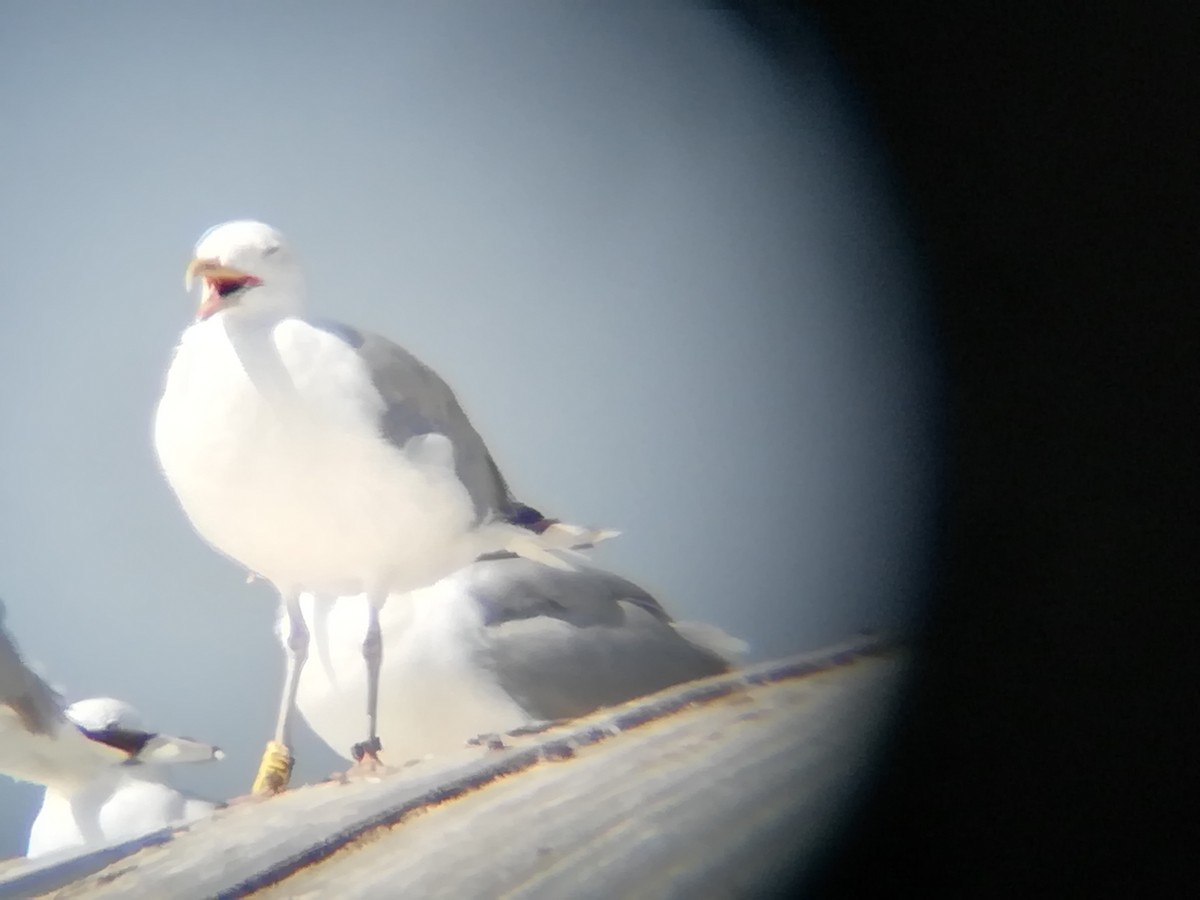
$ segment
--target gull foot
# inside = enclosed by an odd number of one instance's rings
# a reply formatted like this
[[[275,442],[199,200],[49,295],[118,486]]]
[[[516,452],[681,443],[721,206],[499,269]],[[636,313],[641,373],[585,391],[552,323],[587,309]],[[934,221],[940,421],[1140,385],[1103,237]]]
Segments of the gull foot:
[[[270,796],[281,792],[288,786],[294,763],[294,759],[286,745],[272,740],[267,744],[250,793],[256,796]]]
[[[470,739],[466,742],[468,746],[481,746],[491,750],[503,750],[507,745],[504,738],[517,738],[540,734],[545,732],[568,721],[567,719],[557,719],[553,720],[537,720],[517,727],[507,732],[502,735],[494,732],[484,733]]]
[[[380,760],[378,755],[382,749],[381,740],[377,736],[368,740],[354,745],[351,749],[351,754],[355,762],[346,773],[346,777],[363,776],[382,773],[388,767]]]
[[[492,751],[504,750],[506,746],[502,735],[494,732],[489,732],[478,735],[465,741],[467,746],[480,746]]]
[[[358,743],[352,746],[351,751],[352,757],[357,764],[361,764],[368,760],[377,764],[379,763],[378,754],[382,749],[381,742],[377,735],[366,741]]]

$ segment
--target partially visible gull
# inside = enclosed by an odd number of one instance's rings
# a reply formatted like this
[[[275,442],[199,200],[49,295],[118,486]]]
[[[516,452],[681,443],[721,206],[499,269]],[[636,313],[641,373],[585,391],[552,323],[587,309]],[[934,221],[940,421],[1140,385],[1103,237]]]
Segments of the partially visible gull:
[[[23,732],[33,735],[51,735],[61,720],[61,708],[58,695],[42,679],[26,666],[13,640],[4,627],[5,606],[0,600],[0,729],[7,714]]]
[[[27,666],[3,625],[0,605],[0,774],[46,786],[46,797],[30,838],[30,855],[63,846],[136,836],[174,821],[191,818],[212,806],[187,798],[164,785],[158,767],[164,764],[207,761],[223,757],[218,748],[185,738],[156,734],[142,730],[131,707],[119,701],[103,698],[81,701],[64,710],[60,695]]]
[[[290,728],[296,686],[307,658],[309,638],[298,602],[306,590],[327,599],[363,593],[361,653],[367,669],[356,759],[377,763],[377,689],[382,653],[379,614],[388,596],[427,586],[487,553],[509,552],[557,567],[570,567],[550,551],[593,543],[614,533],[561,524],[517,500],[447,384],[431,369],[388,339],[339,324],[304,319],[304,278],[289,246],[277,230],[256,221],[236,221],[212,228],[201,239],[185,275],[202,279],[204,288],[195,323],[184,332],[168,373],[155,424],[156,449],[166,477],[195,529],[214,547],[277,586],[287,621],[285,683],[273,742],[269,743],[253,789],[257,793],[282,789],[291,775]]]
[[[34,857],[70,847],[100,845],[138,837],[171,825],[183,825],[205,817],[222,805],[182,792],[169,784],[164,764],[203,761],[221,757],[219,749],[171,737],[173,753],[136,754],[124,765],[106,765],[95,769],[86,782],[73,778],[46,780],[42,806],[30,829],[27,856]],[[156,737],[141,730],[137,713],[129,704],[109,698],[94,698],[77,702],[66,709],[66,715],[85,735],[127,750]]]
[[[477,562],[429,587],[392,599],[380,616],[386,647],[380,687],[379,733],[393,759],[406,760],[461,750],[469,739],[482,734],[505,732],[578,716],[680,683],[728,671],[746,645],[711,626],[674,621],[651,595],[628,580],[589,565],[565,572],[516,557]],[[347,701],[363,689],[364,674],[357,651],[357,625],[369,600],[363,595],[341,599],[335,604],[305,594],[300,601],[313,633],[316,658],[302,673],[297,697],[298,709],[315,733],[336,752],[349,758],[360,721]]]

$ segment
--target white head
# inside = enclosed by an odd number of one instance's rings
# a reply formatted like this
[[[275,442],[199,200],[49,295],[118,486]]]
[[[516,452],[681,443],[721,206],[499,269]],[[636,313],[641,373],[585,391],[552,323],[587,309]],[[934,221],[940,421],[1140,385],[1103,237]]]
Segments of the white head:
[[[136,756],[152,736],[143,729],[140,715],[130,704],[113,698],[99,697],[77,701],[65,710],[66,717],[79,728],[88,739],[116,750],[130,758]]]
[[[66,716],[79,727],[87,731],[100,732],[112,730],[139,731],[142,727],[141,719],[137,710],[128,703],[112,698],[98,697],[78,701],[69,706],[65,711]]]
[[[249,317],[275,319],[300,313],[303,302],[303,277],[283,236],[273,228],[261,222],[243,220],[224,223],[208,230],[197,243],[193,259],[186,269],[185,286],[190,289],[193,279],[199,276],[203,281],[202,299],[197,311],[197,319],[202,320],[218,314],[228,317]]]

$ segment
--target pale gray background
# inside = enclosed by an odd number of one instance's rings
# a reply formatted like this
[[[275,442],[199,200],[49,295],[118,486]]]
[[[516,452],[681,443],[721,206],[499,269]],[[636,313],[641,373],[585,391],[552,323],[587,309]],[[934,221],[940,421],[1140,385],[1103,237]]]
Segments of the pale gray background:
[[[207,227],[232,217],[258,217],[283,229],[308,267],[314,311],[389,334],[446,375],[522,497],[554,516],[623,529],[595,558],[654,590],[678,617],[709,620],[750,641],[756,659],[818,646],[863,628],[911,625],[922,584],[936,462],[932,448],[933,371],[910,246],[881,155],[819,36],[799,77],[786,75],[727,14],[670,7],[488,4],[108,4],[0,4],[0,286],[4,313],[0,339],[0,587],[17,640],[71,698],[106,693],[136,702],[150,727],[217,741],[230,752],[225,763],[189,773],[188,782],[217,797],[245,791],[272,720],[281,675],[271,589],[243,584],[243,573],[196,538],[157,471],[151,443],[152,413],[172,346],[194,309],[180,282],[193,243]],[[39,791],[0,778],[0,855],[20,851]],[[338,764],[310,739],[301,746],[298,778],[322,777]]]

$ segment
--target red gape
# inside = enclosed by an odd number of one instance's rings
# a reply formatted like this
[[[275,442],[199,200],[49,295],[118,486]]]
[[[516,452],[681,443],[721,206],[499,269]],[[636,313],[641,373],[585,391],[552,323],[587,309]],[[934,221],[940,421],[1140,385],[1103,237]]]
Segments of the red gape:
[[[262,279],[249,274],[237,277],[206,277],[204,281],[205,285],[205,292],[201,303],[197,311],[197,320],[204,320],[219,311],[226,305],[225,299],[232,294],[243,287],[261,285]]]

